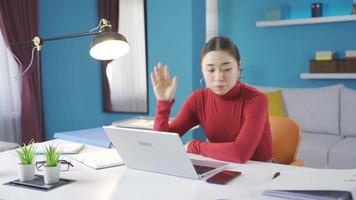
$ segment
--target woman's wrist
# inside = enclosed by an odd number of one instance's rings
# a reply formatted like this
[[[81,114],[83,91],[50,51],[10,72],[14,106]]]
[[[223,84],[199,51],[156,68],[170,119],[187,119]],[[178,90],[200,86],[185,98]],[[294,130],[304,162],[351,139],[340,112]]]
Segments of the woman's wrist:
[[[200,154],[199,153],[199,145],[201,142],[202,141],[194,140],[190,140],[188,144],[187,142],[187,152],[192,153]]]
[[[192,141],[193,140],[189,140],[184,146],[186,151],[188,152],[189,146],[189,145]]]
[[[173,105],[174,101],[174,99],[170,100],[157,100],[157,104],[159,107],[163,107],[164,108],[169,107],[169,108]]]
[[[169,103],[173,101],[174,101],[174,99],[170,100],[162,99],[157,99],[157,102]]]

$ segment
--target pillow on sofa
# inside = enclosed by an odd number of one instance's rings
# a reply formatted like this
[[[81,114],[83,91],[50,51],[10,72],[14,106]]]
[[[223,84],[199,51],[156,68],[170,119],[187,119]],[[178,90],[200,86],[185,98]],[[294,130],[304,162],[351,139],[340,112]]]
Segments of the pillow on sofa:
[[[309,88],[287,89],[282,89],[282,93],[285,105],[286,112],[289,117],[295,119],[300,125],[303,131],[310,132],[329,134],[339,135],[339,89],[343,86],[341,83],[337,85],[317,88]]]
[[[284,117],[286,116],[285,112],[284,105],[282,97],[281,92],[282,91],[279,90],[275,91],[265,92],[265,93],[268,98],[268,107],[269,115],[272,116],[277,116]]]
[[[279,116],[283,117],[287,116],[285,111],[285,107],[281,91],[283,88],[277,87],[264,86],[260,86],[248,84],[249,86],[253,87],[262,92],[265,93],[268,98],[268,103],[269,115],[274,116]]]
[[[277,91],[282,89],[284,88],[276,87],[264,86],[260,86],[248,84],[250,86],[255,88],[260,91],[265,93],[268,92],[272,92]]]
[[[356,117],[356,90],[354,90],[347,88],[343,87],[340,91],[340,131],[341,135],[346,136],[356,136],[356,125],[355,121]]]

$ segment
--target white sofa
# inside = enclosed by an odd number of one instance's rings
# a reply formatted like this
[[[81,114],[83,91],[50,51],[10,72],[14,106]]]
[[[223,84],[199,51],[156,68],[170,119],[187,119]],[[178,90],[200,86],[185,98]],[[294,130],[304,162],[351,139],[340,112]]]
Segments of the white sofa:
[[[19,145],[15,143],[10,142],[0,141],[0,152],[8,150],[17,148],[18,146],[19,148]]]
[[[297,121],[303,130],[302,139],[298,155],[298,159],[303,159],[306,167],[325,168],[337,168],[341,169],[350,168],[356,168],[356,90],[350,89],[341,84],[326,87],[314,88],[288,88],[256,87],[265,92],[270,91],[280,90],[284,104],[284,106],[287,116]]]

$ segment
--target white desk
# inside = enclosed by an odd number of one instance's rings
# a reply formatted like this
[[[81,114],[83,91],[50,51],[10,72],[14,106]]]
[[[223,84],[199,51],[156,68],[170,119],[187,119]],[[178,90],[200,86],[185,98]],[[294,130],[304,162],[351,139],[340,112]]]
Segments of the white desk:
[[[128,169],[126,166],[122,166],[99,170],[95,170],[85,166],[69,158],[65,157],[64,158],[73,162],[74,167],[67,172],[60,173],[62,178],[75,179],[76,182],[46,192],[4,185],[3,184],[18,178],[17,169],[17,158],[14,150],[0,153],[0,199],[14,199],[19,200],[24,199],[49,200],[61,200],[74,199],[79,200],[83,199],[87,200],[91,199],[95,200],[110,199],[124,199],[122,200],[134,199],[143,200],[141,199],[188,200],[192,199],[201,200],[212,200],[223,199],[227,200],[238,199],[260,199],[259,192],[254,188],[270,180],[276,171],[283,171],[293,169],[290,166],[250,161],[245,164],[230,164],[228,168],[240,171],[243,173],[226,185],[209,184],[203,180],[194,180]],[[91,151],[97,148],[93,147],[88,146],[82,151]],[[203,158],[200,156],[192,155],[192,157]]]

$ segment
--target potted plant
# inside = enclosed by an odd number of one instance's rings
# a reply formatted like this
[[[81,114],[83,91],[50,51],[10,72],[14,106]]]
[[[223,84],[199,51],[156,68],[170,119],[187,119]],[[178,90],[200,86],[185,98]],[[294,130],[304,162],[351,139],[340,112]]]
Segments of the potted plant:
[[[20,181],[30,181],[34,179],[35,170],[35,166],[33,162],[35,160],[36,156],[36,151],[34,145],[34,140],[32,140],[26,145],[27,144],[23,144],[23,147],[21,147],[18,149],[16,149],[17,154],[20,161],[18,165],[18,167],[19,177]]]
[[[44,166],[44,180],[45,184],[53,184],[59,182],[60,166],[60,160],[59,158],[61,154],[58,150],[56,146],[50,145],[47,148],[46,146],[45,155],[45,159],[46,163]]]

